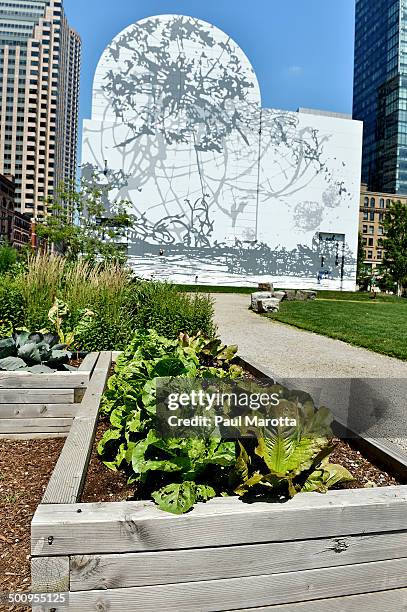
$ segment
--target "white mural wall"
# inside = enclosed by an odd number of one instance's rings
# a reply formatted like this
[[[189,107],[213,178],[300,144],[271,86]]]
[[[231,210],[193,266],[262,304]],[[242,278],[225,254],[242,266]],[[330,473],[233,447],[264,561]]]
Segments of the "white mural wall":
[[[135,227],[129,234],[129,257],[138,275],[189,283],[245,285],[267,279],[286,287],[311,287],[321,283],[326,286],[353,289],[355,285],[362,135],[362,125],[349,119],[263,109],[258,81],[249,60],[232,39],[214,26],[194,18],[174,15],[163,15],[146,19],[130,26],[116,37],[104,52],[95,73],[92,119],[84,122],[82,160],[82,174],[86,181],[109,187],[109,200],[126,199],[136,219]]]

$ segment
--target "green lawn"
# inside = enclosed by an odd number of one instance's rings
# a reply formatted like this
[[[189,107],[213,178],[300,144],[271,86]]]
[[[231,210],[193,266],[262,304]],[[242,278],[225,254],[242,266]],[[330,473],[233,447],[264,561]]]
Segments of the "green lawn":
[[[195,285],[178,285],[177,288],[182,292],[190,292],[213,293],[222,293],[245,294],[251,294],[258,290],[252,287],[239,287],[217,286]]]
[[[381,353],[402,359],[407,360],[407,300],[390,296],[378,296],[376,300],[361,298],[364,294],[348,294],[347,300],[344,294],[326,296],[321,293],[316,301],[300,302],[281,302],[280,313],[265,315],[275,320],[337,339]]]

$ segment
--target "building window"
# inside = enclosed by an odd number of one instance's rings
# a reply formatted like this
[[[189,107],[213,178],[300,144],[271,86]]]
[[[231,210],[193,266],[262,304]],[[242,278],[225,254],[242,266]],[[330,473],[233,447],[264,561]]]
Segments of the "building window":
[[[373,196],[370,201],[370,206],[371,208],[375,208],[375,199]]]
[[[389,200],[388,198],[386,201],[386,208],[390,208],[391,202],[390,198]]]
[[[367,250],[367,259],[372,260],[373,258],[373,253],[370,249],[368,252]]]
[[[364,205],[365,207],[369,207],[369,199],[370,198],[366,197],[364,199]]]
[[[374,221],[375,219],[375,213],[376,212],[372,211],[370,213],[369,219],[370,221]]]
[[[364,220],[368,220],[369,219],[369,215],[368,211],[365,211],[363,217]]]
[[[365,234],[367,233],[367,225],[364,224],[362,229],[362,233]]]
[[[383,209],[385,208],[385,203],[384,198],[380,198],[380,208]]]
[[[372,235],[374,235],[374,228],[375,230],[374,226],[369,226],[369,233]]]
[[[378,250],[377,253],[377,259],[380,259],[381,260],[383,256],[382,250]]]
[[[372,246],[373,248],[374,244],[374,240],[373,238],[369,238],[368,241],[368,246]]]

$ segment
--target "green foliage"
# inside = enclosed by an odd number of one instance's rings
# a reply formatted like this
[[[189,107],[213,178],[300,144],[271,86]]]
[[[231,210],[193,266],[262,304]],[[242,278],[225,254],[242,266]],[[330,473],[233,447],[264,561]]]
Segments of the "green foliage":
[[[184,378],[204,377],[209,374],[227,375],[233,378],[241,375],[241,370],[231,363],[236,353],[236,347],[230,349],[203,337],[191,338],[184,333],[178,340],[170,340],[151,330],[137,333],[129,346],[118,359],[114,375],[109,379],[107,390],[102,401],[102,412],[109,416],[112,427],[104,435],[98,446],[98,451],[107,467],[114,470],[125,469],[130,482],[137,482],[142,494],[153,498],[159,507],[174,513],[186,512],[198,501],[203,501],[220,493],[226,485],[225,468],[232,466],[234,462],[234,443],[212,438],[163,439],[156,432],[155,378],[160,377],[180,376]]]
[[[18,258],[18,253],[16,249],[7,244],[3,244],[5,245],[0,246],[0,275],[11,271],[13,267],[17,262]]]
[[[398,285],[400,290],[407,285],[407,207],[399,201],[394,201],[386,212],[382,225],[386,236],[385,245],[385,250],[382,267],[383,272],[391,276]]]
[[[69,361],[71,354],[67,349],[66,345],[60,344],[58,338],[48,333],[31,333],[26,330],[20,330],[19,332],[10,337],[0,339],[0,371],[13,371],[18,370],[39,373],[52,372],[58,369],[66,369],[64,364]]]
[[[364,263],[365,257],[365,250],[363,244],[363,238],[361,233],[359,233],[358,240],[357,268],[357,283],[361,291],[368,291],[370,286],[372,282],[372,267]]]
[[[100,260],[122,264],[126,261],[125,245],[121,244],[126,235],[127,230],[133,225],[133,217],[127,213],[128,201],[108,202],[109,186],[104,187],[94,187],[87,181],[82,181],[81,187],[78,191],[74,185],[61,184],[54,195],[45,200],[47,214],[37,227],[37,235],[46,240],[48,245],[56,245],[58,251],[71,261],[76,261],[81,258],[93,262]]]
[[[177,338],[180,332],[195,334],[201,331],[211,338],[214,334],[212,301],[209,296],[181,294],[174,285],[157,282],[133,282],[130,271],[113,263],[95,264],[83,261],[69,262],[60,256],[39,255],[28,257],[27,264],[15,278],[10,275],[0,275],[0,320],[7,326],[4,330],[24,326],[30,329],[50,328],[50,320],[62,342],[84,351],[113,350],[122,350],[128,345],[137,329],[155,328],[161,333],[171,338]]]
[[[176,286],[168,283],[145,281],[138,281],[132,285],[131,289],[128,293],[128,304],[133,314],[137,329],[155,329],[159,334],[171,338],[177,338],[180,332],[185,332],[194,335],[201,331],[206,337],[212,337],[216,334],[213,322],[213,300],[207,295],[181,293]]]
[[[3,324],[9,329],[10,325],[14,328],[24,325],[25,321],[24,300],[18,280],[8,275],[0,275],[0,318]],[[3,328],[3,335],[6,335],[6,329]]]
[[[327,458],[335,448],[329,443],[333,436],[330,426],[333,417],[327,407],[316,410],[310,396],[301,398],[279,386],[280,397],[286,398],[281,400],[278,408],[282,416],[289,415],[297,421],[297,427],[279,427],[274,430],[252,431],[256,439],[246,438],[238,441],[238,456],[232,478],[235,493],[241,496],[278,490],[292,497],[299,492],[310,491],[325,492],[335,484],[353,479],[352,475],[342,466],[327,463]]]
[[[238,347],[226,347],[218,340],[207,340],[201,334],[194,338],[182,333],[177,341],[166,338],[153,331],[137,332],[130,344],[119,358],[102,401],[102,413],[109,418],[111,427],[105,433],[98,445],[98,452],[106,466],[112,470],[124,470],[130,483],[136,483],[138,496],[142,499],[151,497],[161,510],[177,514],[187,513],[197,502],[233,492],[238,495],[274,493],[278,492],[292,496],[301,491],[314,491],[325,492],[334,485],[353,478],[343,467],[328,463],[327,459],[334,448],[330,442],[333,436],[330,427],[332,416],[327,408],[316,410],[310,396],[296,392],[290,392],[282,387],[275,387],[281,398],[280,409],[285,416],[290,415],[296,418],[297,428],[263,431],[261,436],[256,430],[244,432],[252,435],[235,443],[223,438],[212,436],[178,438],[164,437],[157,433],[156,404],[156,382],[159,377],[176,377],[185,381],[210,377],[240,379],[243,373],[233,362]]]

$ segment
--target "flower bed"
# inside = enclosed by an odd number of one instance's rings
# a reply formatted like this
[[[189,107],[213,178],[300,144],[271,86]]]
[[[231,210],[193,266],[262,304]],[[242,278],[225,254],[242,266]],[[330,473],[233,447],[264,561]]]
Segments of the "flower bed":
[[[149,500],[81,504],[81,494],[94,437],[99,406],[92,400],[86,410],[86,418],[75,419],[72,429],[41,504],[34,517],[32,525],[32,578],[34,591],[70,591],[70,610],[137,610],[212,611],[249,609],[264,606],[277,610],[295,611],[300,602],[311,602],[309,610],[399,610],[407,600],[407,486],[400,486],[366,489],[334,490],[325,494],[303,493],[283,503],[245,503],[236,497],[216,498],[205,504],[197,503],[192,511],[180,516],[163,512]],[[407,461],[399,455],[397,465],[405,471]],[[390,452],[389,463],[396,464]]]

